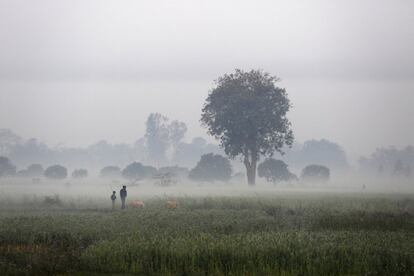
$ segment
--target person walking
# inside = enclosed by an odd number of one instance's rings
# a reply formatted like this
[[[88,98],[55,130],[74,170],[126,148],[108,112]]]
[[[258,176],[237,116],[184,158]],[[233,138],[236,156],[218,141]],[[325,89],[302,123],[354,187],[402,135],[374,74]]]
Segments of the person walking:
[[[120,195],[122,204],[121,209],[125,209],[126,206],[125,205],[127,194],[126,186],[122,186],[124,187],[120,190]]]

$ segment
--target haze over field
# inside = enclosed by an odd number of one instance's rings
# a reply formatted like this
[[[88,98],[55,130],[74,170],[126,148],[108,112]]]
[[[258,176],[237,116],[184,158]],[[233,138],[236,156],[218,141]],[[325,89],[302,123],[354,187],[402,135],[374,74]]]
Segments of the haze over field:
[[[414,0],[112,0],[0,0],[0,275],[358,275],[414,275]]]
[[[9,128],[25,138],[35,137],[53,147],[62,143],[67,146],[85,147],[103,139],[113,143],[133,143],[145,134],[145,121],[150,113],[159,112],[188,125],[187,142],[198,135],[213,141],[200,126],[199,120],[203,103],[216,78],[237,68],[246,69],[261,68],[281,78],[280,86],[286,88],[293,105],[289,115],[297,142],[324,138],[338,143],[345,149],[352,164],[362,155],[368,156],[378,147],[396,146],[402,148],[413,143],[414,93],[414,22],[412,18],[414,3],[409,1],[219,1],[66,1],[1,1],[0,8],[0,128]]]

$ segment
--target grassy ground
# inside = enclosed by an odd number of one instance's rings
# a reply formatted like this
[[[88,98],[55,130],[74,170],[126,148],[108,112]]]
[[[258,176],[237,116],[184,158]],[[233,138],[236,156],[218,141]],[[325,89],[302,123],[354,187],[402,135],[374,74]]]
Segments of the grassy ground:
[[[171,210],[165,208],[166,198],[154,198],[146,201],[146,209],[129,209],[125,211],[111,211],[105,202],[96,201],[91,205],[79,199],[75,201],[39,197],[21,202],[16,201],[0,204],[0,275],[87,275],[95,274],[178,275],[414,275],[414,196],[314,194],[310,197],[291,195],[239,197],[178,197],[179,209]]]

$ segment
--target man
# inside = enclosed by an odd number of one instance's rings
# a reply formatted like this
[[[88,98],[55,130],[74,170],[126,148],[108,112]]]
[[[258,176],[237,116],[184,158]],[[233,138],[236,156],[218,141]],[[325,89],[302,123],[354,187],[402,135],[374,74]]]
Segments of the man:
[[[110,198],[111,198],[112,204],[112,210],[116,209],[115,208],[116,193],[114,190],[113,192]]]
[[[126,186],[122,186],[124,187],[120,190],[120,195],[122,204],[121,209],[125,209],[125,200],[126,202],[127,193]]]

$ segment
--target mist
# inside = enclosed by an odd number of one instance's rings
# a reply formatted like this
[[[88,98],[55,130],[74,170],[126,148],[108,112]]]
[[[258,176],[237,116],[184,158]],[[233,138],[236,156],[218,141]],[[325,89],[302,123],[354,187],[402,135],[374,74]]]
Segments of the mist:
[[[103,139],[116,143],[131,143],[144,134],[144,123],[149,113],[158,112],[185,122],[189,125],[189,137],[201,136],[210,139],[199,125],[199,116],[204,101],[215,80],[221,75],[237,68],[245,69],[260,68],[281,78],[280,86],[287,89],[293,105],[290,115],[297,141],[325,138],[336,141],[348,149],[354,161],[379,147],[395,145],[402,148],[414,141],[414,131],[409,127],[413,113],[411,106],[413,99],[414,53],[412,43],[414,24],[411,18],[413,4],[409,1],[346,1],[315,1],[308,3],[285,1],[261,1],[254,3],[247,1],[211,1],[207,4],[202,1],[185,1],[178,4],[168,1],[149,2],[73,1],[69,3],[16,1],[1,1],[0,5],[0,60],[0,128],[9,128],[27,138],[33,137],[52,145],[87,146]]]
[[[345,275],[414,275],[414,19],[414,1],[404,0],[316,0],[312,1],[290,0],[180,0],[135,1],[95,0],[0,0],[0,275]]]
[[[40,163],[45,167],[60,163],[72,170],[85,167],[99,176],[99,170],[108,165],[126,166],[135,161],[159,168],[163,166],[181,166],[192,169],[202,155],[211,152],[224,155],[224,151],[200,124],[201,109],[217,78],[237,68],[248,70],[256,67],[281,78],[277,85],[287,90],[292,106],[288,114],[295,137],[295,148],[285,156],[277,155],[273,158],[285,160],[298,176],[305,166],[314,163],[328,166],[333,171],[356,175],[367,169],[360,163],[380,149],[395,148],[402,150],[411,145],[414,138],[412,125],[414,94],[414,53],[413,48],[414,24],[411,18],[414,5],[408,1],[366,1],[362,4],[358,1],[319,1],[308,3],[285,1],[233,1],[223,2],[184,1],[179,4],[168,1],[149,2],[79,1],[60,3],[45,0],[35,4],[28,1],[0,1],[0,36],[3,42],[0,46],[0,129],[9,130],[19,139],[19,146],[7,144],[7,135],[3,137],[1,154],[11,159],[20,171],[31,164]],[[168,145],[165,160],[150,160],[146,146],[146,119],[154,112],[183,123],[188,128],[181,140],[181,151],[197,137],[204,139],[205,147],[194,150],[191,157]],[[333,142],[342,152],[330,154],[322,148],[311,153],[301,153],[300,148],[312,140]],[[235,173],[244,171],[243,164],[237,158],[231,162]],[[413,160],[405,160],[404,166],[412,166]]]

